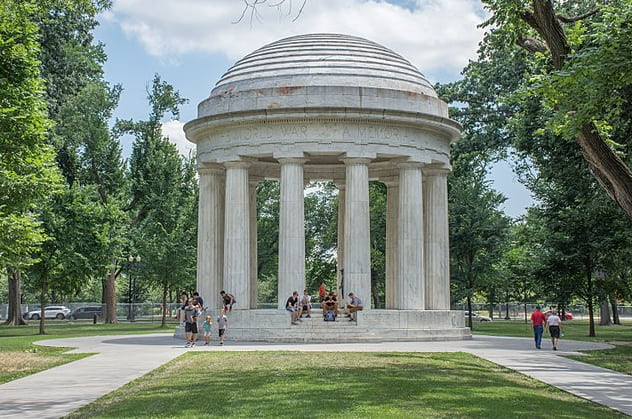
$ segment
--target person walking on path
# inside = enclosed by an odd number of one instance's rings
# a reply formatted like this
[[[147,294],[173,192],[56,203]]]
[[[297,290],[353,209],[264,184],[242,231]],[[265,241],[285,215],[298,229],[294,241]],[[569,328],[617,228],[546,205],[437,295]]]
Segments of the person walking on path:
[[[533,328],[536,348],[541,350],[541,344],[544,327],[546,321],[546,317],[542,311],[540,305],[537,305],[535,311],[531,315],[531,323]]]
[[[189,299],[185,308],[184,311],[185,333],[186,341],[185,347],[190,347],[194,346],[197,339],[198,328],[197,327],[198,309],[194,305],[192,299]]]
[[[220,341],[220,345],[223,345],[225,340],[226,331],[228,326],[228,319],[226,315],[225,314],[225,310],[221,308],[220,313],[220,314],[217,319],[219,337]]]
[[[551,337],[553,349],[555,351],[557,351],[557,346],[559,339],[562,326],[562,322],[560,318],[557,314],[553,313],[547,317],[546,322]]]

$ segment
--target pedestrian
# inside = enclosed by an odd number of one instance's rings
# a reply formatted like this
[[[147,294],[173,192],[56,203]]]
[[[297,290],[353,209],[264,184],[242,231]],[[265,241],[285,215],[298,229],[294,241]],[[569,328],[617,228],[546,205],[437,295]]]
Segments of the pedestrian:
[[[225,340],[226,332],[228,325],[228,319],[226,315],[225,314],[225,309],[221,309],[220,314],[217,319],[219,337],[220,341],[220,345],[223,345]]]
[[[541,306],[537,305],[535,311],[531,315],[531,323],[533,328],[536,348],[541,350],[541,343],[543,332],[544,325],[546,321],[546,316],[541,310]]]
[[[224,310],[226,312],[231,312],[234,304],[236,303],[235,297],[233,295],[222,290],[220,293],[221,298],[222,298]]]
[[[193,301],[191,298],[187,303],[187,305],[184,310],[185,334],[186,342],[185,347],[189,348],[194,346],[197,339],[198,328],[197,327],[197,308],[193,305]]]
[[[211,317],[210,315],[207,315],[203,325],[204,331],[204,337],[205,345],[209,345],[210,344],[211,334],[211,326],[212,322]]]
[[[546,322],[551,337],[553,349],[555,351],[557,351],[557,347],[561,331],[562,326],[562,322],[559,316],[554,312],[547,317]]]
[[[298,292],[294,291],[292,295],[288,299],[286,302],[286,311],[290,312],[291,320],[291,325],[297,325],[298,323],[298,310],[299,310],[298,305]]]

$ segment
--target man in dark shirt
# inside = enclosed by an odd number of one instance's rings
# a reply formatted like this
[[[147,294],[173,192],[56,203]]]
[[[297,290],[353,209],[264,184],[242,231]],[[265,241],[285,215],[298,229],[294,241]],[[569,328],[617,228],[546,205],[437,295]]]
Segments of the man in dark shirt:
[[[334,293],[330,292],[329,294],[322,303],[323,313],[324,316],[327,311],[333,311],[335,315],[338,315],[338,304],[337,299]]]
[[[236,303],[235,299],[233,295],[222,290],[220,293],[221,296],[223,301],[224,310],[227,312],[231,312],[232,310],[233,305]]]
[[[185,334],[186,339],[187,343],[186,343],[185,347],[190,347],[194,346],[196,341],[198,332],[197,323],[198,313],[197,308],[194,306],[192,298],[187,303],[187,305],[184,310]]]
[[[292,295],[293,296],[290,296],[286,302],[286,311],[289,311],[291,316],[291,323],[292,325],[296,325],[299,323],[296,321],[301,319],[298,319],[298,292],[294,291]]]

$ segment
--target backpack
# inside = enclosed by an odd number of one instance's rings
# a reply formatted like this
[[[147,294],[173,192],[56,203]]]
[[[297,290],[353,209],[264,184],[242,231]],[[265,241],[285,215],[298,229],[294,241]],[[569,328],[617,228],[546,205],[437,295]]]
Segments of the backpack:
[[[331,311],[327,311],[324,316],[324,321],[335,321],[336,318],[335,317],[334,313]]]

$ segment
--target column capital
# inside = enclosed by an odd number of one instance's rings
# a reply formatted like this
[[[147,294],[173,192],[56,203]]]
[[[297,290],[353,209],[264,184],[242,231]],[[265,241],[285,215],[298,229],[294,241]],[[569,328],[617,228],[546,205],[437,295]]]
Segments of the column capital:
[[[242,168],[246,169],[250,167],[251,163],[245,160],[235,160],[231,161],[228,161],[223,163],[224,167],[227,168]]]
[[[202,164],[204,165],[199,165],[196,169],[200,175],[212,175],[214,174],[219,175],[223,175],[225,171],[224,167],[220,164]]]
[[[446,176],[450,173],[450,169],[446,167],[424,167],[423,169],[422,167],[423,174],[426,176]]]
[[[296,164],[303,165],[307,160],[306,158],[302,157],[279,157],[281,158],[277,158],[277,160],[281,165],[288,164]]]
[[[346,157],[341,159],[341,160],[345,165],[346,166],[363,165],[367,165],[371,163],[372,159],[365,157]]]
[[[422,168],[424,164],[422,162],[414,161],[400,161],[402,162],[398,162],[395,164],[397,168],[402,169],[411,169]]]

